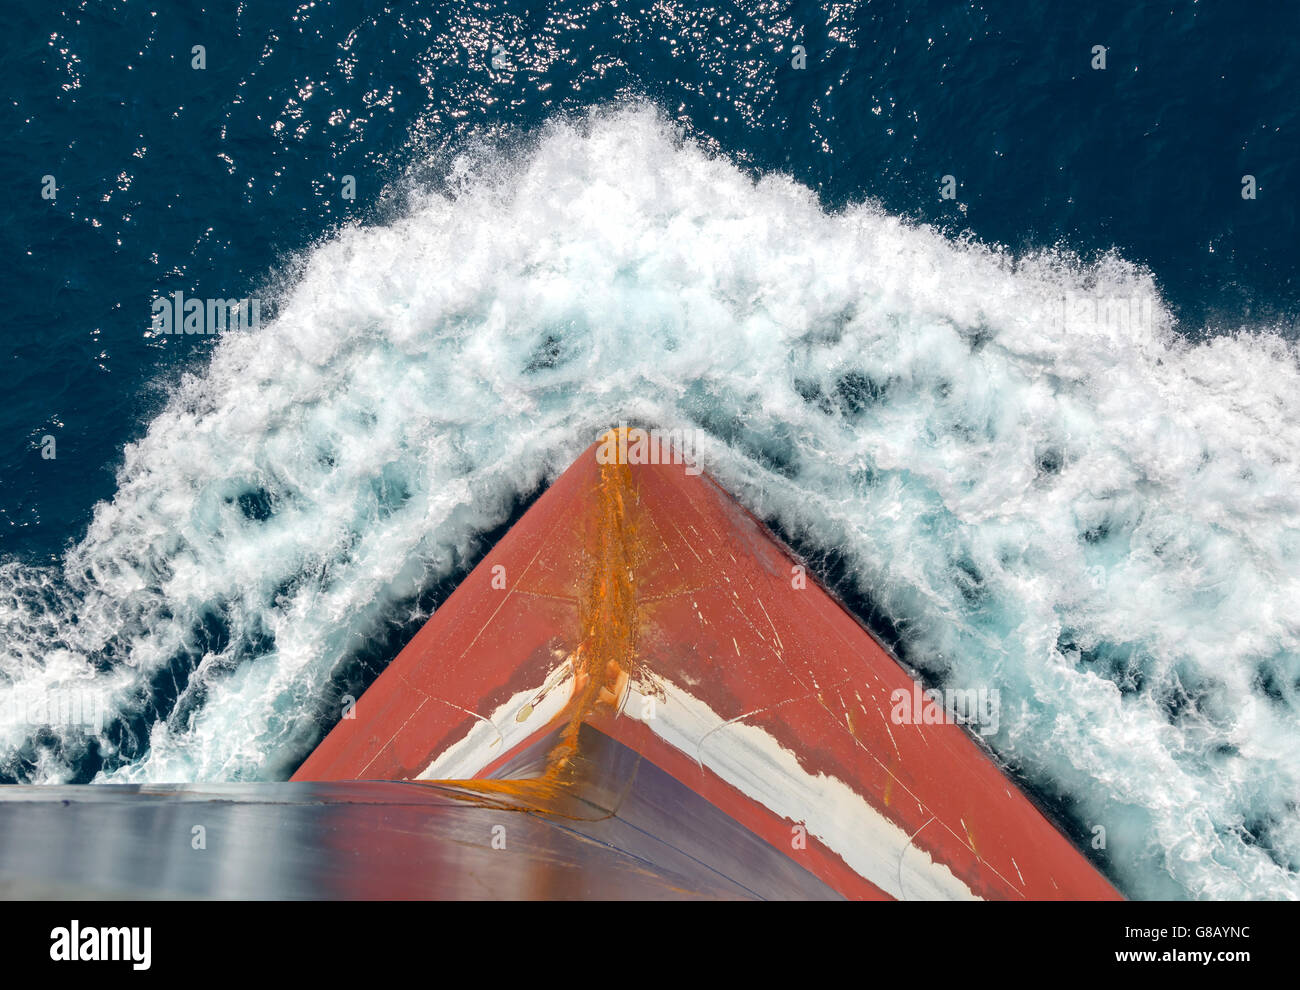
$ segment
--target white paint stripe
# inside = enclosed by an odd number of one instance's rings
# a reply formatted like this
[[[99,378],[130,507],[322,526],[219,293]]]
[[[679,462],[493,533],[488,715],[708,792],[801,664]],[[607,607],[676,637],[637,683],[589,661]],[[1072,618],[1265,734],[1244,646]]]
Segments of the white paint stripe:
[[[661,678],[655,706],[644,706],[644,699],[656,696],[631,685],[622,701],[623,717],[645,722],[656,735],[774,813],[803,826],[861,876],[898,899],[970,900],[979,898],[944,865],[913,844],[906,832],[838,778],[805,772],[794,755],[761,728],[741,721],[728,722],[682,688]],[[484,721],[477,722],[461,740],[446,749],[416,779],[471,779],[491,762],[559,715],[573,693],[573,677],[571,671],[558,680],[559,666],[542,686],[517,693]],[[520,721],[520,713],[537,700],[536,706]],[[645,711],[654,713],[648,720],[638,718]],[[537,701],[547,684],[553,686]]]
[[[912,845],[908,834],[840,780],[823,774],[811,775],[800,766],[795,756],[759,727],[739,721],[728,723],[703,703],[669,681],[658,679],[665,696],[647,724],[661,739],[690,756],[693,752],[700,763],[740,791],[783,818],[800,823],[860,875],[890,895],[902,899],[966,900],[979,899],[945,864],[934,861],[928,853]],[[638,704],[627,705],[628,717],[642,709]],[[700,742],[708,735],[708,746],[701,751]]]

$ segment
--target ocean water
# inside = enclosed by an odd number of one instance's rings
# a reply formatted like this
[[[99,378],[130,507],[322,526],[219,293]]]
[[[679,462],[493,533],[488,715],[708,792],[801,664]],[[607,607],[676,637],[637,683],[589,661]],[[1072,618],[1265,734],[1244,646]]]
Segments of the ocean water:
[[[124,3],[20,13],[2,44],[15,83],[5,109],[16,193],[4,205],[7,400],[0,414],[0,714],[74,687],[102,701],[103,731],[0,717],[0,778],[25,782],[285,779],[329,726],[338,696],[366,685],[511,520],[605,427],[622,419],[703,431],[702,464],[802,551],[903,659],[935,684],[1000,690],[996,751],[1130,897],[1300,897],[1300,366],[1296,344],[1296,24],[1204,10],[1200,4],[1104,5],[1070,20],[963,5],[483,5],[476,8],[306,4],[284,15],[224,4],[189,14]],[[212,336],[160,335],[151,328],[151,300],[171,294],[262,300],[261,326]],[[1108,45],[1106,69],[1090,68],[1093,44]]]

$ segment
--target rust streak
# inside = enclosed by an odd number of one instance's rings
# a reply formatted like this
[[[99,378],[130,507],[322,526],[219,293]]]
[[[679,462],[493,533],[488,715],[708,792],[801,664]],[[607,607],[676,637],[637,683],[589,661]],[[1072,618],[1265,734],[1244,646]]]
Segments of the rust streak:
[[[607,706],[616,711],[633,671],[636,654],[637,611],[635,576],[639,553],[636,520],[637,495],[629,465],[622,463],[603,464],[593,493],[585,547],[585,586],[580,589],[578,645],[573,654],[574,686],[570,701],[554,721],[563,727],[540,776],[524,779],[481,779],[457,782],[456,787],[490,798],[497,795],[518,809],[550,811],[570,793],[578,767],[579,727],[596,711]]]

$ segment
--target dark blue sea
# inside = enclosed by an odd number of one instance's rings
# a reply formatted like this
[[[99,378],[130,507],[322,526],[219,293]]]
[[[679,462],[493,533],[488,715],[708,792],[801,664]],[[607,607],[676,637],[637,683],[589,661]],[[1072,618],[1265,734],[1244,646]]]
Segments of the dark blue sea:
[[[330,725],[339,695],[363,688],[524,506],[606,426],[623,418],[703,431],[708,470],[797,546],[907,662],[936,684],[999,687],[1004,711],[993,749],[1130,897],[1300,897],[1300,217],[1300,6],[1130,2],[1093,4],[837,3],[138,4],[12,5],[2,35],[7,186],[1,226],[4,402],[0,407],[0,780],[12,782],[285,779]],[[181,299],[257,299],[257,324],[203,333],[163,333],[154,302]],[[8,716],[71,684],[103,698],[103,731]]]

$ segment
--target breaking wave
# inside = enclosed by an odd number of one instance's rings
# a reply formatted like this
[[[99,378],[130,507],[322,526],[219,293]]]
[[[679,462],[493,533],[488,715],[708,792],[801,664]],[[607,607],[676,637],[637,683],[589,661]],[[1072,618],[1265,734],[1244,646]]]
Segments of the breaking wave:
[[[1294,346],[1268,331],[1187,339],[1177,334],[1151,275],[1112,255],[1086,263],[1062,250],[1019,257],[895,218],[867,203],[828,215],[811,191],[778,174],[756,178],[683,137],[657,111],[635,105],[552,123],[524,143],[459,154],[432,183],[412,181],[401,214],[383,225],[344,227],[303,257],[271,323],[223,338],[207,367],[183,380],[121,465],[116,492],[57,569],[0,563],[0,712],[78,684],[104,700],[107,728],[97,739],[80,727],[0,720],[0,767],[10,780],[231,780],[287,777],[330,723],[331,698],[391,655],[376,647],[427,613],[430,589],[465,572],[487,539],[608,425],[621,419],[704,431],[703,465],[811,557],[836,560],[842,590],[877,609],[896,651],[934,683],[998,687],[1003,707],[994,749],[1085,838],[1105,837],[1094,853],[1129,896],[1300,897],[1300,612],[1300,368]]]

